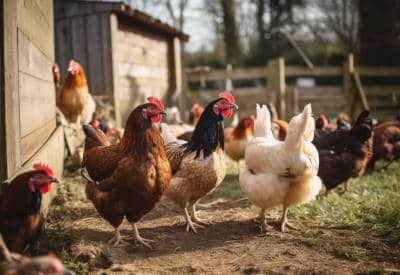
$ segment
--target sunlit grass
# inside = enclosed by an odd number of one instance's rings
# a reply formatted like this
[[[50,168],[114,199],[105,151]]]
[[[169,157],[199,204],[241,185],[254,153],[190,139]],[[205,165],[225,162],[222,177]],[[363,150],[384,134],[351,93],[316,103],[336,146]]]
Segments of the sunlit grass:
[[[310,220],[314,222],[319,226],[325,227],[346,228],[356,230],[361,230],[382,237],[391,242],[400,245],[400,163],[393,163],[389,170],[385,172],[378,170],[368,173],[361,177],[349,180],[350,191],[343,194],[343,186],[339,186],[334,193],[327,196],[324,195],[325,190],[321,190],[321,196],[314,202],[298,207],[290,209],[289,216],[297,219]],[[229,162],[227,175],[223,183],[212,193],[211,197],[224,197],[232,199],[239,199],[245,196],[239,187],[238,169],[236,163]]]

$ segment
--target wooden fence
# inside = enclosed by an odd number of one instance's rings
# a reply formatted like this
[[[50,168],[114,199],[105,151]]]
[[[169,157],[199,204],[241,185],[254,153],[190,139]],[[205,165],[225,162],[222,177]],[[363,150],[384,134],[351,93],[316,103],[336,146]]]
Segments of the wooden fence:
[[[254,113],[256,103],[273,102],[282,118],[289,118],[300,110],[307,102],[312,104],[314,114],[324,113],[329,116],[333,116],[341,112],[346,112],[354,117],[362,109],[370,109],[373,116],[379,119],[392,118],[396,115],[400,105],[400,67],[355,67],[351,54],[342,66],[322,66],[311,69],[301,66],[286,66],[283,58],[271,60],[266,66],[246,68],[240,68],[229,70],[212,70],[208,72],[186,73],[184,79],[184,85],[187,97],[187,105],[196,102],[203,104],[216,97],[219,91],[224,90],[227,78],[233,81],[233,92],[239,104],[241,116]],[[299,79],[305,78],[314,83],[306,87],[297,83]]]

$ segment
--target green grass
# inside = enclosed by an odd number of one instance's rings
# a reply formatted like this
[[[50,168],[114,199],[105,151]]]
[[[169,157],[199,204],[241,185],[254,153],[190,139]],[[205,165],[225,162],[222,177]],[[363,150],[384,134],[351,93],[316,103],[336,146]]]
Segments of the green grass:
[[[393,164],[388,171],[383,172],[378,170],[368,173],[361,177],[349,180],[350,191],[343,194],[343,184],[335,189],[335,193],[325,196],[323,189],[319,198],[311,203],[298,207],[291,208],[289,212],[289,219],[303,220],[307,227],[315,229],[306,231],[298,241],[302,245],[312,247],[326,251],[338,257],[356,261],[362,259],[366,260],[373,259],[380,261],[392,259],[394,261],[400,260],[396,253],[400,247],[400,162]],[[212,193],[212,197],[223,197],[236,200],[244,197],[239,185],[239,181],[237,173],[237,167],[236,163],[230,163],[228,173],[223,183]],[[377,267],[371,263],[370,270],[365,270],[367,274],[374,273]],[[391,247],[396,249],[392,251]]]
[[[400,163],[394,163],[387,172],[375,171],[367,174],[359,178],[349,180],[350,191],[342,195],[333,194],[326,196],[322,196],[317,200],[304,206],[292,209],[290,213],[297,218],[315,220],[320,226],[329,227],[338,227],[364,231],[379,237],[383,237],[396,245],[400,245]],[[336,193],[341,193],[341,187],[339,187]]]

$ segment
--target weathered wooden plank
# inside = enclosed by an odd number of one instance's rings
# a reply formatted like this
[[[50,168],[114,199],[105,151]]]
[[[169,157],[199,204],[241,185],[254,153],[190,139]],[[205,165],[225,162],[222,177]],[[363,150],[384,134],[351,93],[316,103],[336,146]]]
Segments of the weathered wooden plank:
[[[167,91],[169,84],[168,86],[168,81],[167,79],[163,79],[150,77],[149,78],[143,77],[139,78],[125,77],[120,77],[120,87],[132,88],[143,87],[156,88],[163,89]]]
[[[49,82],[53,82],[52,71],[52,61],[37,48],[28,38],[25,34],[18,30],[18,53],[19,71],[20,71],[35,77]]]
[[[321,76],[341,76],[342,74],[342,68],[339,66],[322,66],[314,67],[314,69],[308,69],[307,67],[299,66],[286,66],[285,68],[286,72],[286,76],[316,76],[314,77]]]
[[[67,20],[57,23],[57,24],[61,26],[57,26],[56,39],[57,62],[60,67],[61,75],[61,80],[64,81],[67,76],[67,70],[69,63],[70,59],[74,58],[74,52],[72,32],[72,20]]]
[[[2,182],[6,179],[7,175],[7,157],[6,144],[5,131],[5,127],[0,127],[0,182]],[[5,106],[4,89],[4,67],[3,51],[0,54],[0,108],[4,111],[0,111],[0,125],[5,125],[5,114],[4,110]],[[4,35],[4,13],[3,15],[4,9],[4,1],[0,1],[0,44],[2,48],[4,44],[3,33]]]
[[[20,151],[20,138],[19,115],[18,73],[18,52],[17,48],[18,44],[17,35],[17,1],[9,0],[5,0],[3,4],[4,27],[3,32],[4,45],[2,45],[4,53],[4,76],[5,120],[5,137],[6,145],[7,167],[7,177],[12,176],[19,168],[21,164]]]
[[[365,86],[365,91],[368,97],[373,96],[386,96],[395,94],[395,95],[399,96],[400,92],[400,86],[390,85],[383,85],[379,86],[373,85],[368,85],[370,86]]]
[[[286,92],[285,69],[285,64],[283,58],[279,58],[268,61],[268,65],[267,75],[268,81],[268,85],[267,87],[269,92],[273,94],[273,101],[277,109],[280,118],[286,119]]]
[[[39,1],[35,0],[22,0],[17,2],[18,17],[17,15],[17,25],[38,48],[46,55],[52,59],[54,59],[54,55],[53,20],[53,0],[43,0]],[[45,13],[42,11],[46,11]]]
[[[55,98],[54,87],[52,83],[35,78],[20,71],[19,84],[19,89],[20,99],[19,106],[20,112],[19,116],[20,136],[23,137],[29,134],[33,131],[41,127],[46,122],[55,117]]]
[[[168,57],[166,53],[155,51],[150,48],[145,48],[135,45],[131,45],[121,42],[119,45],[119,50],[117,54],[117,59],[121,62],[133,64],[146,64],[150,66],[167,66],[168,62]]]
[[[309,88],[295,87],[297,86],[288,85],[287,87],[291,89],[295,88],[305,94],[319,94],[322,96],[326,94],[343,94],[341,86],[316,86]]]
[[[375,66],[371,66],[365,67],[367,66],[360,66],[362,67],[357,67],[357,69],[359,73],[362,77],[368,76],[377,77],[399,77],[400,75],[400,67],[391,67]]]
[[[182,93],[182,74],[181,51],[181,46],[179,38],[175,37],[169,45],[170,49],[169,50],[170,54],[169,55],[169,65],[170,85],[168,93],[168,105],[177,105],[180,98],[179,97]],[[174,103],[173,99],[176,99]]]
[[[266,67],[262,66],[263,67],[240,68],[233,68],[230,74],[230,78],[234,80],[243,79],[253,79],[266,78]],[[225,80],[228,76],[228,72],[224,69],[219,69],[217,70],[213,70],[205,74],[205,79],[208,81]],[[191,82],[199,82],[201,77],[200,74],[186,74],[187,80]]]
[[[119,63],[117,59],[118,45],[118,17],[114,14],[110,14],[110,29],[111,51],[111,59],[113,71],[112,74],[112,84],[114,96],[114,102],[116,121],[116,127],[120,127],[124,126],[121,120],[120,110],[119,89]]]
[[[97,1],[94,3],[82,1],[77,2],[75,1],[55,0],[55,12],[54,14],[56,21],[60,21],[68,17],[86,15],[93,13],[100,13],[108,11],[112,9],[120,6],[122,4],[119,2],[103,2]]]
[[[53,118],[46,122],[39,128],[29,134],[25,136],[21,139],[21,156],[22,162],[25,162],[35,154],[43,144],[44,143],[41,143],[47,140],[48,138],[53,132],[56,127],[56,123],[55,118]],[[42,141],[42,142],[38,142],[38,141]]]
[[[102,66],[104,78],[104,87],[101,87],[100,91],[106,92],[112,94],[112,58],[111,45],[110,22],[110,18],[108,14],[102,14],[100,17],[101,27],[100,25],[101,43],[101,52],[102,56],[101,60],[103,61]]]
[[[103,66],[101,46],[102,47],[101,39],[100,26],[100,20],[99,15],[90,15],[85,17],[86,27],[87,43],[86,48],[84,52],[87,57],[88,62],[87,65],[88,77],[88,81],[90,85],[90,89],[94,91],[101,90],[104,86],[104,81],[105,77],[102,68]]]
[[[90,75],[90,71],[88,69],[88,58],[86,52],[87,39],[85,31],[85,27],[86,23],[85,17],[77,17],[71,19],[71,26],[70,24],[71,30],[70,28],[72,35],[72,42],[73,56],[71,57],[81,64],[86,72]]]
[[[119,62],[119,76],[127,76],[135,78],[149,77],[148,78],[156,76],[160,79],[168,79],[168,68],[166,67],[156,67],[148,66],[145,64],[133,64]]]
[[[139,46],[145,48],[150,48],[156,51],[162,52],[166,54],[168,53],[167,37],[152,33],[147,32],[141,29],[132,27],[124,24],[119,24],[118,35],[118,41],[123,44],[127,44]]]

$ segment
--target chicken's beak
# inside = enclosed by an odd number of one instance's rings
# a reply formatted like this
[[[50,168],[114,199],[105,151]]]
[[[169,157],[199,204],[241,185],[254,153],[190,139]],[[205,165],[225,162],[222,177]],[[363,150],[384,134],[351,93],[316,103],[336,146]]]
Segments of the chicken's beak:
[[[59,179],[55,177],[54,177],[49,181],[52,183],[61,183]]]
[[[232,107],[230,108],[233,108],[237,110],[239,109],[238,105],[234,104],[229,105]]]
[[[163,111],[159,113],[162,115],[167,116],[167,113]]]

